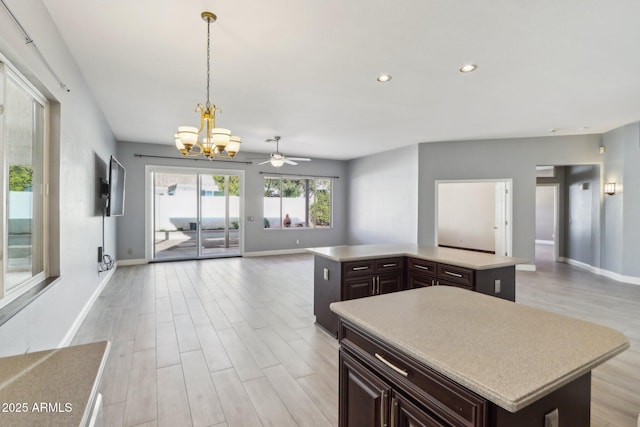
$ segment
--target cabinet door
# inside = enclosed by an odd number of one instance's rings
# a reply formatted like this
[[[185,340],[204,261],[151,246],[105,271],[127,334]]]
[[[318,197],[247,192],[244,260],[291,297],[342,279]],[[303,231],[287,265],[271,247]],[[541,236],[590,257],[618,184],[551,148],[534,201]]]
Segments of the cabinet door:
[[[340,368],[339,377],[340,381],[339,412],[339,427],[383,427],[389,425],[389,408],[391,387],[375,375],[365,366],[341,349],[340,354]]]
[[[347,300],[365,297],[373,295],[373,283],[375,279],[375,276],[357,276],[343,279],[343,291],[342,300]]]
[[[408,283],[407,285],[408,289],[412,289],[417,288],[431,286],[435,283],[434,276],[430,275],[421,274],[413,271],[408,271]]]
[[[388,274],[382,274],[378,276],[378,289],[379,294],[383,294],[402,290],[403,285],[402,274],[394,273]]]
[[[450,427],[450,425],[439,421],[425,410],[418,407],[401,395],[394,393],[391,405],[391,425],[394,427]]]

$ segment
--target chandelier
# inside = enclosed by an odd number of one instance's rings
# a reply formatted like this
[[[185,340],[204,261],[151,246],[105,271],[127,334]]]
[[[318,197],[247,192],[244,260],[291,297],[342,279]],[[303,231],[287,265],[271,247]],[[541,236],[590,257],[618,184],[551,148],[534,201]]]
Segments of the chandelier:
[[[216,21],[216,15],[210,12],[205,11],[200,14],[202,18],[207,24],[207,74],[206,103],[196,105],[196,112],[200,111],[200,124],[199,128],[188,126],[180,126],[175,136],[175,141],[176,147],[183,156],[192,157],[196,157],[202,155],[210,160],[217,157],[224,158],[233,158],[240,149],[241,138],[237,136],[232,136],[230,129],[220,128],[216,127],[216,112],[222,111],[210,102],[210,27],[211,23]],[[199,134],[203,134],[201,140]]]

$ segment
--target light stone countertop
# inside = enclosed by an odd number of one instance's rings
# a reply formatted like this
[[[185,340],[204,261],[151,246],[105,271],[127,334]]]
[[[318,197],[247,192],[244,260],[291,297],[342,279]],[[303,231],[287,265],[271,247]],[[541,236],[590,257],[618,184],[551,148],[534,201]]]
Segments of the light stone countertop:
[[[331,310],[396,348],[508,411],[515,412],[586,373],[629,347],[629,341],[622,333],[601,325],[553,313],[493,297],[449,286],[436,286],[352,300],[332,303]]]
[[[529,262],[526,259],[495,255],[486,253],[449,248],[420,246],[413,244],[377,244],[373,245],[349,245],[325,247],[308,248],[307,252],[340,262],[354,261],[366,259],[402,256],[406,256],[478,270],[490,269],[511,266]]]
[[[94,400],[98,392],[98,387],[108,356],[110,344],[107,340],[94,343],[0,358],[0,422],[2,426],[82,426],[87,425]]]

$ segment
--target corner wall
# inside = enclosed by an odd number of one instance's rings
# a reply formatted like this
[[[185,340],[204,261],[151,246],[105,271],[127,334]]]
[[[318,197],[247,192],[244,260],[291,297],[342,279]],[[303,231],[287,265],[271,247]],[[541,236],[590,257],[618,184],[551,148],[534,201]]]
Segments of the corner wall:
[[[49,163],[51,179],[49,195],[45,201],[50,210],[51,243],[49,249],[50,271],[61,278],[34,301],[0,327],[0,356],[57,347],[66,338],[69,331],[106,276],[97,272],[97,247],[102,245],[102,221],[97,192],[97,181],[100,176],[106,176],[109,155],[115,152],[116,145],[114,137],[66,45],[41,0],[11,2],[10,8],[55,71],[71,91],[67,92],[62,89],[30,45],[24,43],[24,37],[4,8],[0,8],[0,52],[47,97],[51,104],[52,122],[51,154]],[[110,218],[105,221],[105,236],[107,249],[115,247],[115,222]]]
[[[349,161],[349,210],[348,214],[349,232],[348,238],[349,244],[392,243],[416,243],[418,220],[418,165],[417,161],[418,147],[416,145]]]

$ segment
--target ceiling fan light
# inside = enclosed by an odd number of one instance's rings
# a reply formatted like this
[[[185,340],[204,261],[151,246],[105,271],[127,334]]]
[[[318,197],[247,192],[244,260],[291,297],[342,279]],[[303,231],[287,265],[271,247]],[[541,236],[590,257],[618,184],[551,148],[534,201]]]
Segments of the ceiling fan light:
[[[272,166],[277,167],[282,167],[284,163],[284,159],[281,157],[272,157],[270,161]]]

